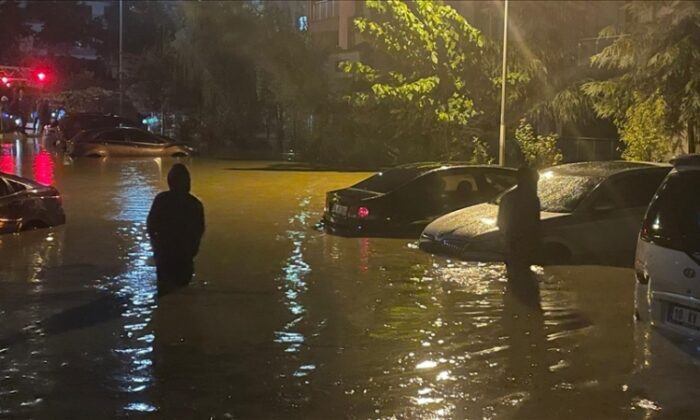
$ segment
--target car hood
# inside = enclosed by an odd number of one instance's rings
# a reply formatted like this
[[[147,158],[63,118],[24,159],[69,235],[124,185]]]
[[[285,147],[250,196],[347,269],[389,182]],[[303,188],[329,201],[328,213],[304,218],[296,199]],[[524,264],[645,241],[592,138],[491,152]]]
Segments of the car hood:
[[[470,238],[497,231],[497,227],[498,205],[489,203],[483,203],[455,211],[438,218],[428,225],[423,232],[423,237],[429,239],[438,239],[447,236],[451,237]],[[567,215],[567,213],[562,213],[540,212],[540,219],[544,220],[562,217]]]

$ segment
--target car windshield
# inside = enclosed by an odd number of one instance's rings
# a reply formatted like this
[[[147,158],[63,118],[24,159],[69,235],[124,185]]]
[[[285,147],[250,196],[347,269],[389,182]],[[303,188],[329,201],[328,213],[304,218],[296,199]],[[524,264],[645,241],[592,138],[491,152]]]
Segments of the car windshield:
[[[575,175],[557,174],[551,171],[548,171],[540,174],[540,178],[538,182],[538,194],[542,211],[557,213],[570,213],[574,211],[579,204],[595,187],[602,179],[598,177],[592,177]],[[500,204],[501,195],[491,204]]]
[[[550,171],[541,173],[538,185],[538,194],[540,201],[542,211],[561,213],[569,213],[574,211],[579,204],[595,187],[602,179],[598,177],[593,177],[574,175],[556,174]]]
[[[424,172],[424,169],[414,168],[396,168],[390,170],[378,173],[352,186],[352,188],[382,193],[386,193],[392,191],[415,178]]]

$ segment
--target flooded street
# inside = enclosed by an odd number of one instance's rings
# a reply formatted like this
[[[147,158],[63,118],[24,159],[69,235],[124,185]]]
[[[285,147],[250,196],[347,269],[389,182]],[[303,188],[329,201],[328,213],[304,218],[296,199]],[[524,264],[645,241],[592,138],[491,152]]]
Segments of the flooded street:
[[[325,191],[345,187],[367,176],[362,173],[269,170],[270,164],[197,158],[186,162],[192,173],[192,191],[204,202],[207,228],[196,264],[196,275],[189,287],[157,300],[155,274],[144,224],[154,196],[165,187],[172,159],[71,159],[44,149],[34,139],[2,140],[0,170],[56,185],[62,193],[67,225],[0,237],[0,418],[105,418],[134,415],[158,418],[539,418],[687,418],[700,416],[698,343],[664,337],[632,321],[634,278],[632,270],[600,267],[550,267],[538,270],[543,312],[532,310],[508,290],[503,265],[454,262],[422,253],[412,240],[330,236],[314,228],[322,216]]]

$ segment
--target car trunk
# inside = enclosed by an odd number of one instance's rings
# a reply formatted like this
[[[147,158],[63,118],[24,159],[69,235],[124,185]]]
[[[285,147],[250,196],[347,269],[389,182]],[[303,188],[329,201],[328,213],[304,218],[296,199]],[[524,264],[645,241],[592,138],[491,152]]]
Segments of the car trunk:
[[[364,200],[375,198],[383,194],[360,189],[348,188],[347,189],[331,191],[326,194],[326,218],[334,222],[347,219],[350,214],[353,214]]]

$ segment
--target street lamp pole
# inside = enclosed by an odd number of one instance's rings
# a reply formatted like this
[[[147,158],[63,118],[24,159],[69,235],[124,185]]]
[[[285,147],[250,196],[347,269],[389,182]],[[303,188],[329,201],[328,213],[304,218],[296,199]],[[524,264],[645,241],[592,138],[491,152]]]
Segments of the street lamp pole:
[[[506,133],[505,122],[506,83],[507,46],[508,22],[508,0],[505,0],[504,11],[503,47],[502,64],[502,75],[501,98],[500,123],[499,142],[499,165],[505,166],[506,162],[505,146],[505,137]]]
[[[119,48],[118,67],[119,89],[119,114],[122,115],[123,113],[123,70],[122,66],[123,52],[123,0],[119,0]]]

